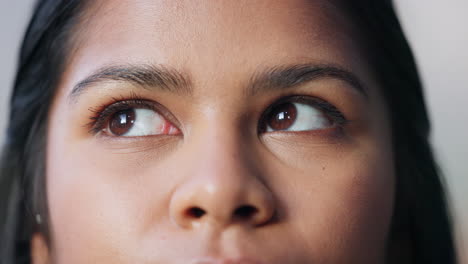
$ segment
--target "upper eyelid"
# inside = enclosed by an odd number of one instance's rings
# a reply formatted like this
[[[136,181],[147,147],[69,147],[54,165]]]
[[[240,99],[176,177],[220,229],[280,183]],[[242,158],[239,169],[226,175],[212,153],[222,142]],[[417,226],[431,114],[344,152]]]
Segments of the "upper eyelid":
[[[105,127],[106,123],[111,116],[117,112],[123,110],[130,108],[141,108],[148,109],[152,110],[167,119],[168,112],[163,110],[161,105],[153,101],[145,99],[135,98],[133,99],[123,99],[119,101],[114,101],[114,102],[101,107],[99,110],[90,109],[90,111],[95,112],[95,115],[89,118],[92,120],[88,125],[90,128],[89,133],[96,134]]]
[[[337,111],[344,116],[343,112],[337,107],[333,104],[329,102],[329,101],[316,96],[304,95],[288,95],[290,96],[285,96],[278,99],[269,105],[264,111],[262,115],[264,115],[271,111],[274,107],[280,104],[287,102],[301,103],[316,106],[322,108],[326,108],[323,106],[328,106],[332,107]]]
[[[105,118],[112,114],[116,111],[123,110],[127,108],[135,108],[135,106],[144,106],[139,108],[141,108],[150,109],[155,111],[158,112],[153,105],[155,104],[147,100],[135,99],[127,99],[125,100],[117,101],[102,107],[101,110],[93,110],[93,112],[97,112],[100,115],[96,117],[98,118],[102,117],[103,114],[106,114]]]
[[[319,107],[321,111],[327,110],[326,114],[332,114],[334,121],[338,123],[338,125],[342,126],[346,124],[350,121],[343,112],[337,107],[335,105],[324,99],[316,96],[307,95],[293,94],[294,95],[284,96],[274,101],[263,111],[260,117],[257,127],[259,133],[264,133],[266,128],[265,127],[265,120],[268,115],[273,110],[275,106],[288,102],[299,103],[307,104],[313,106]],[[316,104],[312,104],[313,101]],[[274,134],[279,131],[275,131]]]

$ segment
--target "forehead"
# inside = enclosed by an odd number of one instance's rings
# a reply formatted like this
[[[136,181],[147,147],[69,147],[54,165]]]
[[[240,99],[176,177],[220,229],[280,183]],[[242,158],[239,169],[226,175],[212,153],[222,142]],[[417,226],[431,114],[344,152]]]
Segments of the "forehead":
[[[253,71],[260,66],[271,66],[306,62],[338,64],[346,68],[363,68],[352,64],[359,61],[359,50],[352,25],[333,1],[320,0],[310,1],[291,0],[285,1],[268,0],[246,1],[236,1],[220,0],[215,1],[151,0],[140,0],[136,1],[93,1],[86,9],[84,18],[79,27],[77,50],[72,54],[71,63],[73,70],[71,78],[76,79],[106,64],[131,63],[145,63],[162,64],[188,71],[195,77],[225,80],[235,79],[240,75]]]

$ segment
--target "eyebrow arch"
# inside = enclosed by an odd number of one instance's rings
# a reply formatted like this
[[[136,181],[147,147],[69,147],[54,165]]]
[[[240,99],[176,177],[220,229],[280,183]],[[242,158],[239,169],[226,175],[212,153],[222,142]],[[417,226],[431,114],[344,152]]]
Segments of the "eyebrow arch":
[[[354,73],[339,66],[327,64],[297,64],[293,65],[278,67],[273,67],[255,74],[250,80],[248,85],[247,94],[249,96],[255,96],[255,95],[273,90],[290,88],[316,79],[327,78],[338,79],[347,82],[353,88],[366,98],[368,98],[368,91],[359,78]]]
[[[72,101],[76,99],[83,93],[96,84],[112,81],[117,82],[124,82],[133,84],[137,86],[152,90],[160,90],[183,95],[192,95],[193,92],[192,83],[189,75],[180,72],[175,69],[161,65],[138,64],[140,65],[122,65],[106,66],[99,69],[89,76],[77,83],[73,88],[68,97]],[[367,98],[368,96],[367,90],[357,76],[350,71],[338,66],[327,64],[292,64],[294,65],[280,66],[273,67],[259,71],[250,78],[246,88],[246,96],[255,96],[261,93],[270,92],[274,90],[281,90],[293,87],[314,80],[324,78],[330,78],[342,80],[350,84],[352,88],[359,92]]]
[[[160,65],[155,65],[144,64],[140,65],[121,65],[107,66],[99,69],[89,76],[77,83],[73,88],[69,95],[69,99],[72,101],[92,86],[97,84],[111,81],[118,82],[124,82],[133,84],[148,89],[159,89],[163,91],[180,94],[191,94],[192,92],[190,77],[172,68]]]

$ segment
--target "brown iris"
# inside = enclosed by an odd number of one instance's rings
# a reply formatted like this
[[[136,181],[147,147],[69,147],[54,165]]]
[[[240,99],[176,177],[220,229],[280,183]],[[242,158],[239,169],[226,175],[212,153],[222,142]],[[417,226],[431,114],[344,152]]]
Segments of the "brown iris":
[[[297,117],[297,110],[294,104],[290,102],[288,102],[276,106],[272,109],[267,117],[266,121],[268,126],[273,130],[283,130],[287,129],[294,124]]]
[[[131,128],[132,127],[135,120],[135,113],[134,109],[128,109],[117,112],[113,115],[112,116],[109,122],[109,129],[112,134],[119,136],[124,134],[128,132]]]

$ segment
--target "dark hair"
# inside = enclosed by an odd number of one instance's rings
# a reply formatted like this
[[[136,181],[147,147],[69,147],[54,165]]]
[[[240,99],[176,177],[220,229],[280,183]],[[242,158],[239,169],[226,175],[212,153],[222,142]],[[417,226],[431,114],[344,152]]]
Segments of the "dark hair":
[[[48,236],[47,217],[48,213],[45,190],[45,155],[46,127],[49,109],[54,95],[57,84],[64,68],[66,55],[71,47],[72,28],[77,24],[84,1],[74,0],[39,0],[36,4],[33,15],[28,27],[21,47],[18,67],[10,104],[10,116],[6,139],[1,159],[0,178],[1,197],[0,201],[4,201],[5,205],[1,206],[0,219],[4,219],[1,230],[0,264],[21,263],[30,263],[30,240],[33,232],[40,232]],[[38,225],[35,220],[36,214],[41,214],[43,225]]]
[[[383,93],[391,116],[394,158],[396,166],[396,186],[395,205],[388,247],[388,262],[393,263],[456,263],[456,258],[449,214],[439,171],[434,160],[428,139],[430,127],[423,98],[422,88],[412,54],[396,16],[390,0],[361,0],[357,1],[342,1],[343,6],[362,31],[366,45],[370,45],[369,58],[383,89]],[[46,127],[50,105],[72,45],[72,38],[84,6],[84,0],[39,0],[35,7],[34,14],[27,30],[20,53],[19,64],[10,104],[10,115],[6,141],[1,162],[0,176],[0,208],[5,220],[1,241],[0,264],[21,263],[30,263],[30,240],[33,232],[42,232],[50,243],[48,228],[48,212],[45,189],[45,153]],[[35,217],[39,213],[42,217],[42,225],[36,224]]]

